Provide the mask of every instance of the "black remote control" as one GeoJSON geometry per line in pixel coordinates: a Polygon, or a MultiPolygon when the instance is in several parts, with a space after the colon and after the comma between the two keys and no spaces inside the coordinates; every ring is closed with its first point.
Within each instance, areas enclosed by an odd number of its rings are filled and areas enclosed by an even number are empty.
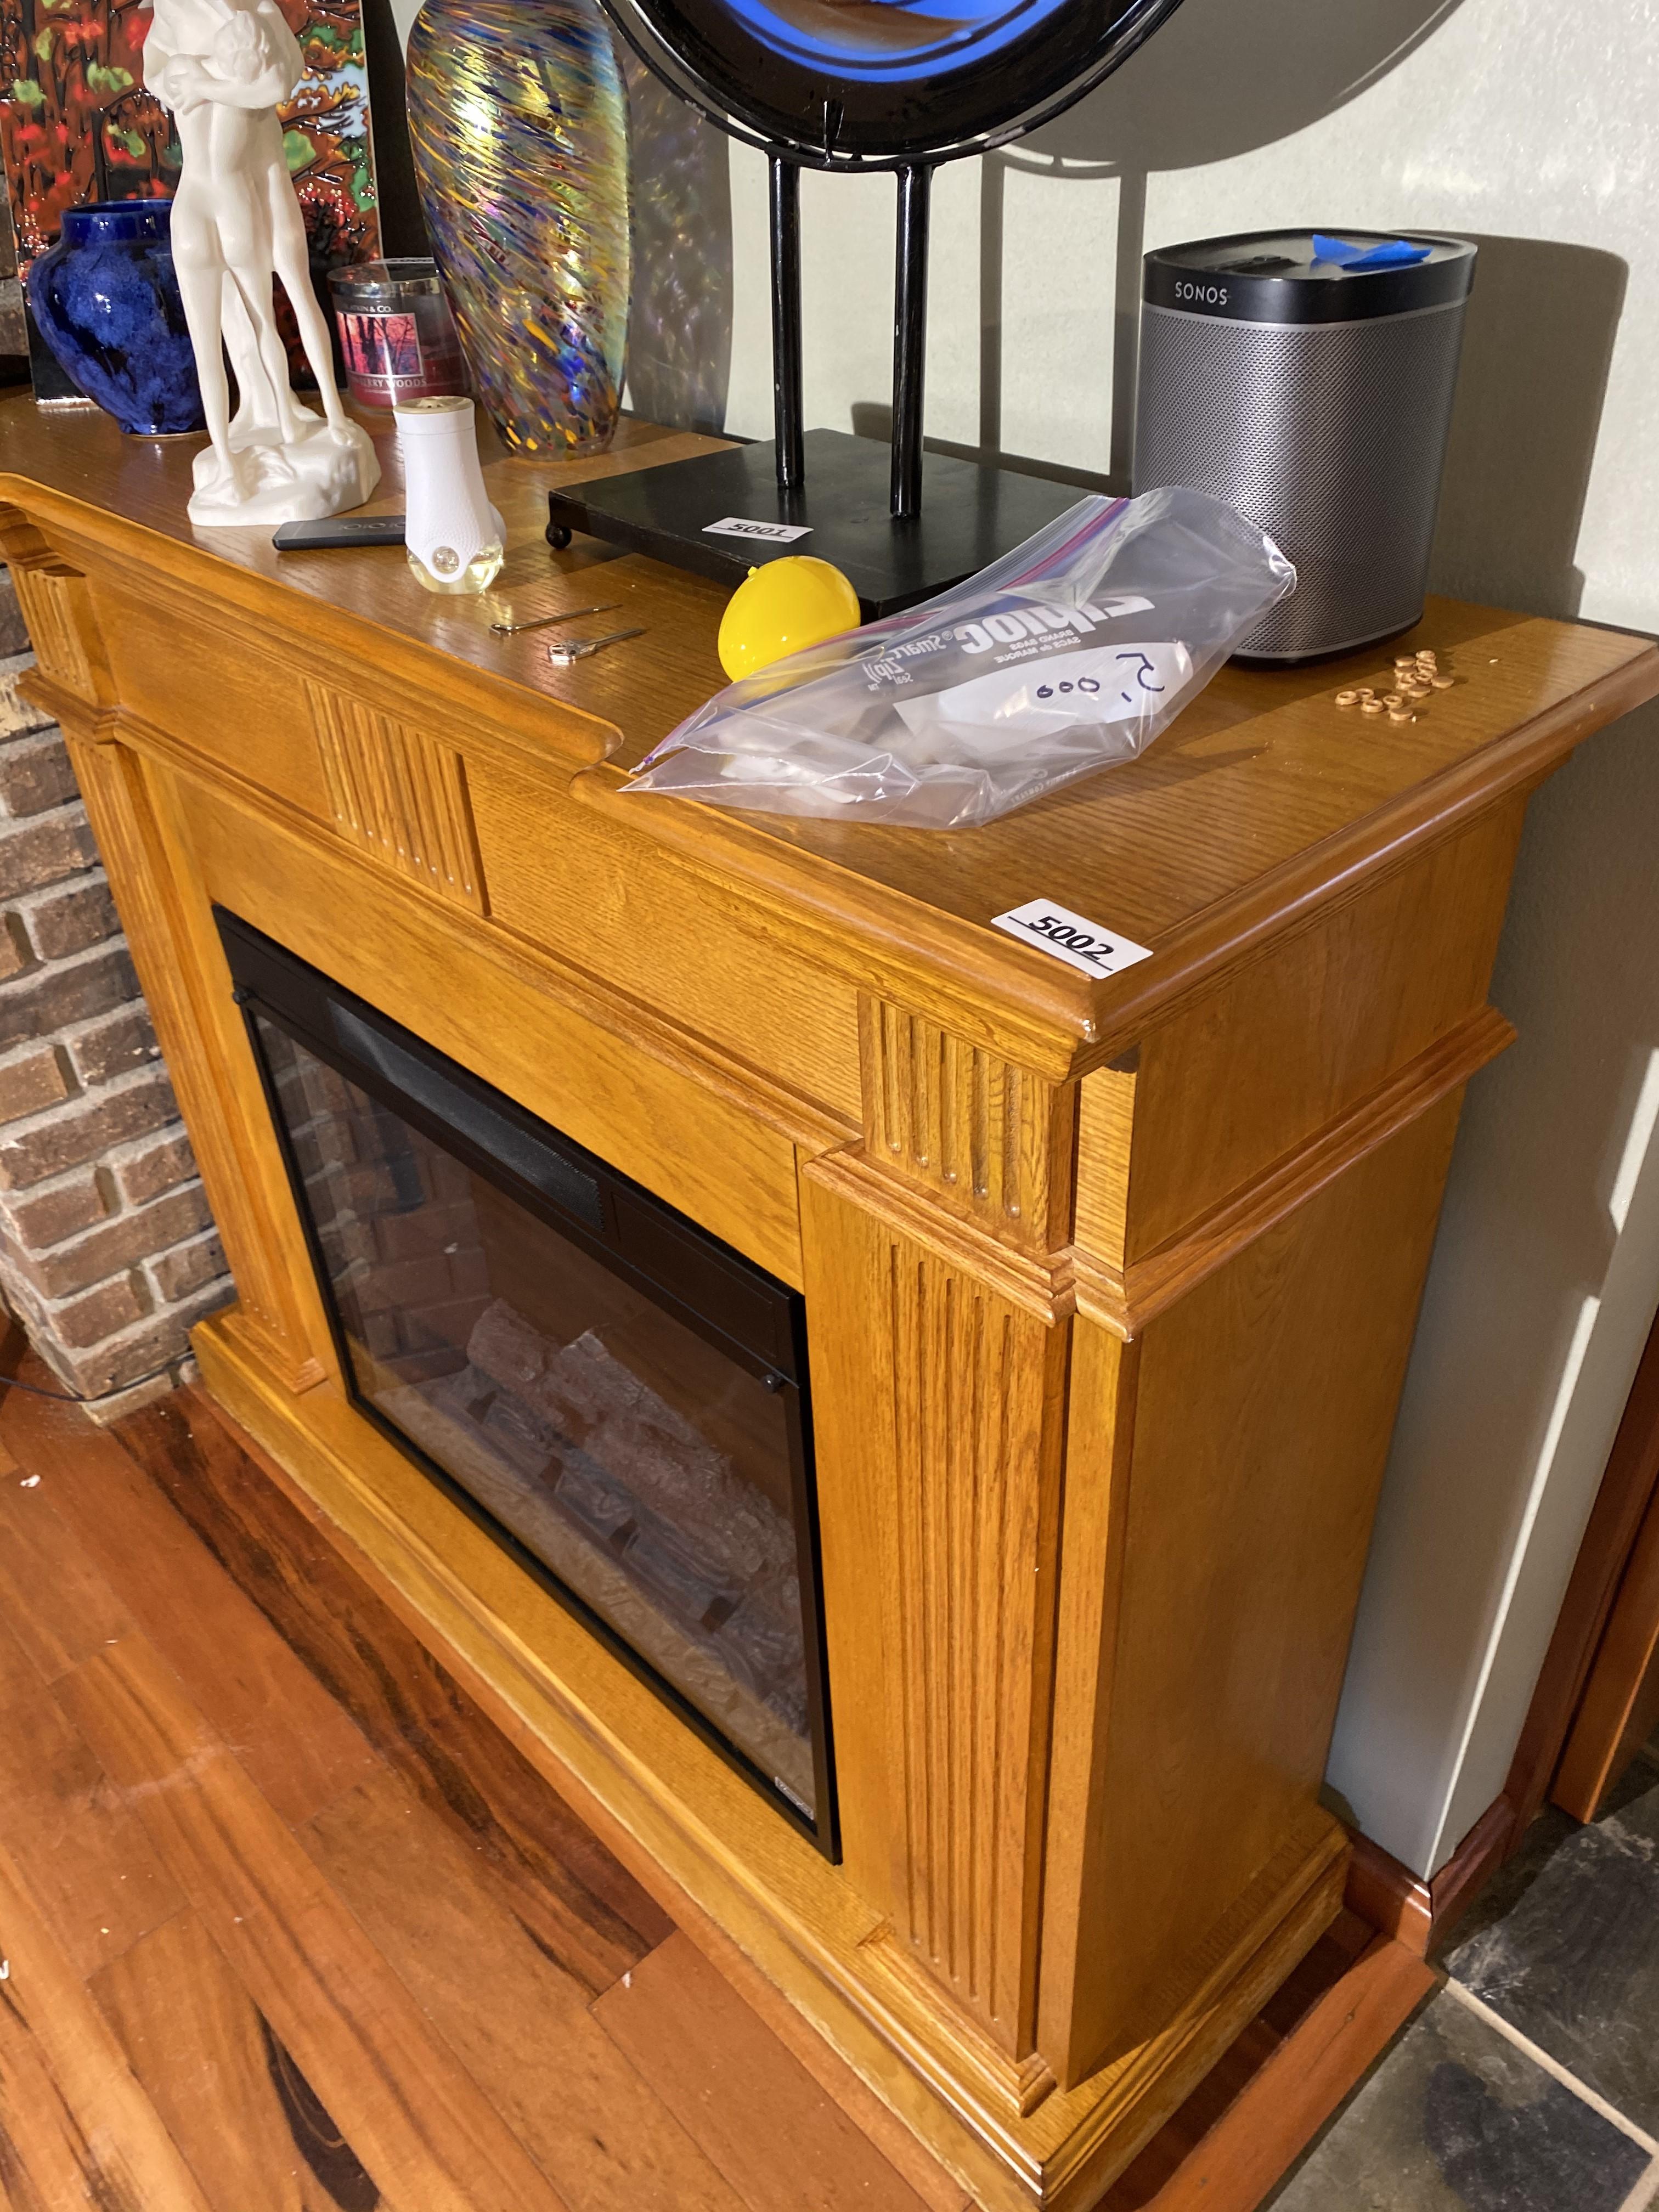
{"type": "Polygon", "coordinates": [[[401,545],[404,541],[404,516],[399,514],[368,517],[329,518],[313,521],[292,521],[279,526],[273,534],[272,545],[279,553],[313,550],[331,550],[349,547],[401,545]]]}

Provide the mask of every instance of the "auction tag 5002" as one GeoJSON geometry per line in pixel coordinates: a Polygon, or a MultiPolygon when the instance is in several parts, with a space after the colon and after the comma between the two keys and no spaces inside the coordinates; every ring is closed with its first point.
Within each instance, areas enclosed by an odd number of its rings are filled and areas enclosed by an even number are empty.
{"type": "Polygon", "coordinates": [[[1035,900],[994,917],[993,925],[1090,975],[1109,976],[1151,956],[1151,951],[1062,907],[1043,900],[1035,900]]]}

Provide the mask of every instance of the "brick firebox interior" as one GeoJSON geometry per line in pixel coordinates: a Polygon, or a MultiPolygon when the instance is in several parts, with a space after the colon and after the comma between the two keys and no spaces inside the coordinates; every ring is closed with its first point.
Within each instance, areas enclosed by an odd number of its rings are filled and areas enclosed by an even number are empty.
{"type": "Polygon", "coordinates": [[[78,1395],[118,1394],[94,1410],[108,1419],[149,1392],[135,1379],[187,1356],[190,1325],[233,1295],[225,1261],[58,729],[17,696],[16,681],[33,663],[9,574],[0,568],[0,1293],[57,1375],[78,1395]]]}

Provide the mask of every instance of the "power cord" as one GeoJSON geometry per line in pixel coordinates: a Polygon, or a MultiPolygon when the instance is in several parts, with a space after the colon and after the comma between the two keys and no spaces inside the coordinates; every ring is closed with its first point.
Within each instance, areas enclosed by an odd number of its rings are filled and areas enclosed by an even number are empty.
{"type": "Polygon", "coordinates": [[[179,1362],[173,1360],[103,1392],[96,1394],[82,1394],[48,1389],[23,1381],[14,1376],[0,1373],[0,1389],[16,1389],[45,1400],[82,1406],[90,1406],[125,1393],[169,1373],[179,1362]]]}

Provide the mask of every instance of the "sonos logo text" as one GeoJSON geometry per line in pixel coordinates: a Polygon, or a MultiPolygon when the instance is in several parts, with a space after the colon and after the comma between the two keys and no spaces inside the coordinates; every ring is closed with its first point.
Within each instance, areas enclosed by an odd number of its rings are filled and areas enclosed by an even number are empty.
{"type": "Polygon", "coordinates": [[[1228,303],[1229,291],[1226,286],[1204,285],[1188,280],[1177,280],[1175,289],[1177,301],[1212,306],[1224,307],[1228,303]]]}

